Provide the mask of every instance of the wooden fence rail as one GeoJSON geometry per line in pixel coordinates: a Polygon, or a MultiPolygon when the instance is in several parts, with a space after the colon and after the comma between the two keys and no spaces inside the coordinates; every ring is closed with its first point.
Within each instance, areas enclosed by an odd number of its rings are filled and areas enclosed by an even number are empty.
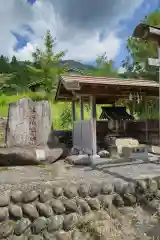
{"type": "Polygon", "coordinates": [[[145,121],[140,120],[138,121],[128,121],[126,125],[126,129],[127,135],[128,135],[137,139],[141,143],[147,143],[150,145],[158,145],[160,144],[159,127],[159,120],[157,119],[152,119],[154,120],[149,119],[145,121]]]}

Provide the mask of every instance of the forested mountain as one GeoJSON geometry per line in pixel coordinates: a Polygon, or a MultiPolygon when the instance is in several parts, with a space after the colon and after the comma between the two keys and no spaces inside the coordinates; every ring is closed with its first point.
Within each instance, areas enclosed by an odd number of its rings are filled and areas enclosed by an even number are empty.
{"type": "MultiPolygon", "coordinates": [[[[22,87],[32,83],[32,77],[30,72],[28,68],[28,66],[33,67],[34,65],[34,63],[29,61],[17,61],[16,57],[14,55],[9,63],[8,57],[7,59],[5,56],[1,55],[0,58],[0,84],[1,82],[0,90],[4,92],[9,90],[8,87],[10,88],[14,88],[14,86],[18,84],[20,88],[21,87],[22,87]]],[[[86,70],[88,72],[96,70],[95,69],[95,67],[91,65],[84,64],[80,62],[72,60],[61,60],[59,63],[59,65],[63,66],[63,65],[67,66],[66,69],[80,70],[81,71],[85,73],[86,70]]]]}

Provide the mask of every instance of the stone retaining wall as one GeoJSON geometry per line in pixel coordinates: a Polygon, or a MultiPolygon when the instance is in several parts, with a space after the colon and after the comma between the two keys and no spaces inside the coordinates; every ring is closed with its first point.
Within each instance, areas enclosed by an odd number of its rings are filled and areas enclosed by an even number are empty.
{"type": "Polygon", "coordinates": [[[160,179],[149,179],[141,180],[135,183],[128,183],[124,182],[120,179],[117,179],[112,185],[104,183],[104,182],[92,185],[84,183],[78,185],[69,183],[64,187],[56,185],[53,185],[49,187],[26,191],[24,190],[16,190],[6,191],[0,195],[0,239],[7,239],[12,240],[17,239],[21,240],[34,239],[40,240],[43,239],[47,240],[52,239],[52,240],[67,239],[84,239],[84,236],[80,236],[76,238],[78,231],[80,234],[80,225],[83,221],[84,215],[101,211],[101,210],[105,211],[109,209],[113,206],[117,208],[127,206],[132,206],[138,204],[148,206],[155,211],[158,211],[160,204],[160,179]]]}

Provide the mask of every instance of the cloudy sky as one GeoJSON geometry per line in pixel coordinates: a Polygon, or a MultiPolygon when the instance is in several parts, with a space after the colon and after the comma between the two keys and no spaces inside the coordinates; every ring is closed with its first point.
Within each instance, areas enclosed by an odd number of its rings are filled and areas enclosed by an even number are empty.
{"type": "Polygon", "coordinates": [[[106,52],[109,59],[114,59],[118,67],[126,55],[125,44],[127,39],[132,33],[135,26],[149,13],[160,7],[160,0],[0,0],[0,16],[1,20],[0,27],[0,53],[5,55],[10,58],[15,54],[19,60],[31,60],[32,53],[37,46],[42,46],[42,38],[48,28],[57,40],[56,50],[68,50],[67,52],[66,59],[72,59],[84,62],[91,63],[96,59],[96,56],[106,52]]]}

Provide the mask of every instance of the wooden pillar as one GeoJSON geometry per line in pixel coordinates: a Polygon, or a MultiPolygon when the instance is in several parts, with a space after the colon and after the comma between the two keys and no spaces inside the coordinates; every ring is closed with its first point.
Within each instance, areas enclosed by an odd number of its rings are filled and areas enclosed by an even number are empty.
{"type": "Polygon", "coordinates": [[[134,116],[134,105],[133,107],[134,103],[133,105],[133,99],[130,103],[130,114],[133,118],[134,116]]]}
{"type": "Polygon", "coordinates": [[[145,140],[147,144],[148,142],[148,100],[146,96],[145,99],[145,114],[146,118],[145,125],[145,140]]]}
{"type": "Polygon", "coordinates": [[[73,122],[76,121],[76,113],[75,100],[72,100],[72,120],[73,122]]]}
{"type": "Polygon", "coordinates": [[[90,96],[90,100],[91,114],[91,119],[92,129],[93,137],[92,141],[94,142],[92,142],[93,146],[93,155],[97,155],[97,143],[96,128],[96,100],[94,96],[90,96]]]}
{"type": "Polygon", "coordinates": [[[133,115],[133,118],[135,113],[136,107],[136,100],[134,96],[132,103],[133,103],[132,109],[133,113],[132,117],[133,115]]]}
{"type": "MultiPolygon", "coordinates": [[[[160,145],[160,64],[159,66],[159,147],[160,145]]],[[[158,48],[158,57],[160,63],[160,43],[159,41],[158,48]]]]}
{"type": "Polygon", "coordinates": [[[84,106],[83,97],[80,97],[80,116],[81,120],[84,120],[84,106]]]}

